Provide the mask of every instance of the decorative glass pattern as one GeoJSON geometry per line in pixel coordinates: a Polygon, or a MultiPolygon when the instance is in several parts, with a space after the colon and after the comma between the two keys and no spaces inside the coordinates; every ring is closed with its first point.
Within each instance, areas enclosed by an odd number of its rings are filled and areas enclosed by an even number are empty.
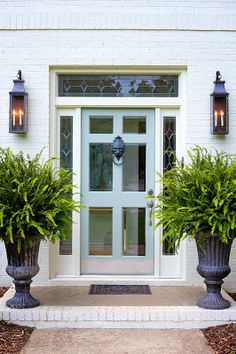
{"type": "MultiPolygon", "coordinates": [[[[176,118],[174,117],[164,117],[163,128],[163,172],[165,172],[171,169],[174,165],[176,153],[176,118]]],[[[163,243],[163,254],[166,255],[175,255],[175,248],[173,248],[169,249],[169,244],[167,240],[166,239],[163,243]]]]}
{"type": "Polygon", "coordinates": [[[93,97],[97,96],[106,97],[130,97],[128,96],[137,97],[178,97],[178,75],[59,75],[59,96],[76,96],[93,97]]]}
{"type": "Polygon", "coordinates": [[[171,169],[172,168],[175,161],[176,147],[176,118],[174,117],[164,117],[164,124],[163,145],[163,172],[165,172],[171,169]]]}
{"type": "Polygon", "coordinates": [[[67,168],[71,170],[72,170],[73,147],[73,118],[68,116],[61,116],[60,137],[60,163],[61,167],[67,168]]]}
{"type": "MultiPolygon", "coordinates": [[[[60,166],[72,170],[73,152],[73,117],[69,116],[61,116],[60,119],[60,166]]],[[[71,234],[68,240],[61,240],[60,243],[60,247],[59,249],[60,255],[72,255],[72,236],[71,234]]]]}

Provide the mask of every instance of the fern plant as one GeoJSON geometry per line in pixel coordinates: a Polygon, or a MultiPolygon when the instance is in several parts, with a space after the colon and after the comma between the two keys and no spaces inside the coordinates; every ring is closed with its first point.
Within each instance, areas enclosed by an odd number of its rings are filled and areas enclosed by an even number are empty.
{"type": "Polygon", "coordinates": [[[170,247],[176,246],[178,248],[181,240],[189,236],[195,238],[201,231],[207,238],[217,232],[222,242],[227,243],[233,239],[236,222],[236,157],[227,153],[215,151],[211,152],[204,148],[197,146],[188,152],[190,159],[190,163],[183,168],[179,162],[169,171],[159,178],[163,186],[162,192],[156,196],[157,205],[153,214],[153,219],[157,219],[156,227],[163,225],[163,240],[167,238],[170,247]]]}
{"type": "Polygon", "coordinates": [[[15,154],[9,149],[4,149],[0,148],[0,237],[7,243],[17,243],[18,252],[20,252],[22,240],[27,247],[31,246],[33,237],[38,236],[42,239],[54,242],[60,239],[67,239],[70,234],[71,228],[71,211],[79,212],[82,205],[71,198],[73,186],[72,183],[72,173],[68,170],[61,168],[53,169],[53,157],[43,164],[41,161],[41,153],[36,154],[34,158],[26,157],[22,152],[15,154]]]}

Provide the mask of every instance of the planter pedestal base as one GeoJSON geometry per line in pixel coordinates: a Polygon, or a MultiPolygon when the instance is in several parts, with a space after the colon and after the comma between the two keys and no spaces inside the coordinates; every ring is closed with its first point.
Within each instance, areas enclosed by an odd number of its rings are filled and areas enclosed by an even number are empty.
{"type": "Polygon", "coordinates": [[[15,289],[16,291],[13,297],[6,302],[6,305],[11,308],[21,309],[26,308],[31,308],[36,307],[40,305],[39,301],[33,297],[30,293],[30,285],[32,282],[32,280],[14,280],[13,282],[15,285],[15,289]]]}
{"type": "Polygon", "coordinates": [[[10,299],[6,302],[6,306],[17,309],[30,308],[35,307],[40,305],[39,301],[34,298],[30,293],[30,284],[32,283],[32,279],[39,271],[38,259],[38,255],[40,243],[40,238],[37,236],[32,236],[32,246],[28,248],[24,241],[21,242],[21,248],[20,253],[18,253],[17,242],[5,244],[7,254],[8,262],[6,269],[7,274],[13,278],[13,282],[15,285],[15,295],[10,299]]]}
{"type": "Polygon", "coordinates": [[[229,264],[229,259],[232,242],[234,238],[228,240],[228,243],[223,243],[221,240],[220,235],[217,231],[212,235],[206,235],[202,232],[197,235],[196,239],[198,252],[199,263],[197,267],[197,270],[200,275],[205,278],[205,283],[207,287],[207,291],[206,295],[197,302],[198,306],[205,309],[219,310],[226,309],[230,307],[230,302],[222,297],[221,292],[221,286],[223,283],[223,279],[229,274],[231,270],[229,264]]]}
{"type": "Polygon", "coordinates": [[[197,301],[197,306],[206,309],[218,310],[225,309],[229,308],[231,305],[229,301],[223,298],[220,291],[221,291],[221,286],[223,282],[224,281],[205,281],[205,282],[207,286],[207,292],[201,299],[197,301]]]}

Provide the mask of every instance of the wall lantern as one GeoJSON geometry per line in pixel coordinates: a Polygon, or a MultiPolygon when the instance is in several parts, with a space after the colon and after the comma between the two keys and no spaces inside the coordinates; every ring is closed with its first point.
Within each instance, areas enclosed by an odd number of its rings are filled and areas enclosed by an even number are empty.
{"type": "Polygon", "coordinates": [[[17,75],[17,80],[13,80],[14,84],[13,88],[11,92],[9,92],[10,96],[9,123],[9,133],[23,134],[27,133],[28,123],[28,94],[25,90],[24,85],[24,80],[22,80],[22,74],[20,69],[17,75]]]}
{"type": "Polygon", "coordinates": [[[215,86],[213,93],[211,95],[211,128],[212,134],[217,135],[224,135],[229,133],[229,120],[228,103],[228,99],[229,93],[226,92],[225,87],[225,81],[221,81],[221,77],[220,71],[216,71],[216,81],[214,82],[215,86]]]}

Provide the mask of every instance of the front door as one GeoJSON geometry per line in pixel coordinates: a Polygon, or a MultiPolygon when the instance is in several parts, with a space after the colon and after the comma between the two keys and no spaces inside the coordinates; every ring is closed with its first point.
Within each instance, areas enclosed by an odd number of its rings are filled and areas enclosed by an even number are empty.
{"type": "Polygon", "coordinates": [[[86,207],[81,212],[81,274],[134,274],[138,275],[153,274],[153,268],[154,262],[153,255],[154,246],[153,231],[150,221],[150,210],[147,206],[146,196],[154,194],[154,109],[82,109],[82,200],[86,207]],[[122,137],[125,145],[124,155],[119,160],[112,155],[111,144],[116,136],[122,137]]]}

